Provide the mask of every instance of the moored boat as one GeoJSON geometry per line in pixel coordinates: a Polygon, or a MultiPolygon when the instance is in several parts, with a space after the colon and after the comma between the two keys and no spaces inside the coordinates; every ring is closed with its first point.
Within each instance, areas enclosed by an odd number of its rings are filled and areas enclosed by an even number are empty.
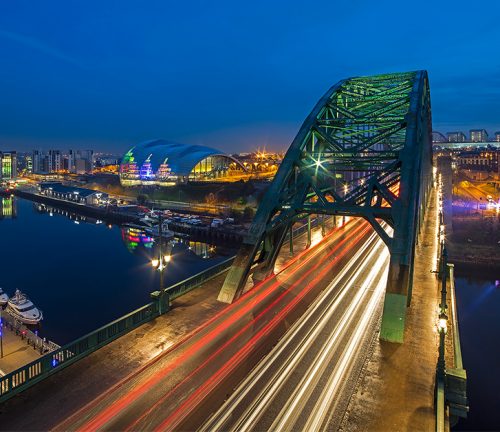
{"type": "Polygon", "coordinates": [[[30,324],[34,325],[39,323],[43,318],[42,312],[32,303],[26,295],[19,290],[16,290],[15,294],[8,300],[7,309],[6,309],[8,313],[22,322],[26,324],[30,324]]]}

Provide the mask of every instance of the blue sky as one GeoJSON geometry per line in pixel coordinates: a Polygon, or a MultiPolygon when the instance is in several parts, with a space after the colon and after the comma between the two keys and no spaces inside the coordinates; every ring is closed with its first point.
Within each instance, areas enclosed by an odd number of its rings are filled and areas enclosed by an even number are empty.
{"type": "Polygon", "coordinates": [[[210,145],[228,152],[260,147],[286,149],[313,105],[332,84],[345,77],[426,68],[430,73],[434,129],[445,131],[484,127],[491,133],[500,129],[500,58],[498,54],[500,35],[497,28],[500,6],[498,1],[367,1],[357,0],[304,2],[292,1],[131,1],[17,0],[0,3],[0,149],[16,149],[88,147],[120,153],[139,141],[155,138],[210,145]]]}

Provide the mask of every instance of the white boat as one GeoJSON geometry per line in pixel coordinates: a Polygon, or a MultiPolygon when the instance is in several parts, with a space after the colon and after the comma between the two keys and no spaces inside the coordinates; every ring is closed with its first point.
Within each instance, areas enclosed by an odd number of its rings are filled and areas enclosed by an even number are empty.
{"type": "MultiPolygon", "coordinates": [[[[175,234],[173,234],[175,233],[167,228],[166,229],[165,223],[162,227],[162,238],[167,239],[173,238],[175,234]]],[[[157,226],[153,226],[155,227],[145,229],[146,233],[158,237],[159,235],[159,227],[157,226]]]]}
{"type": "Polygon", "coordinates": [[[9,296],[4,292],[2,288],[0,288],[0,306],[2,306],[6,305],[9,299],[9,296]]]}
{"type": "Polygon", "coordinates": [[[143,224],[149,227],[151,227],[159,222],[157,218],[153,218],[149,215],[145,215],[144,217],[139,219],[143,224]]]}
{"type": "Polygon", "coordinates": [[[14,296],[9,299],[7,307],[7,312],[22,322],[26,324],[38,324],[43,318],[42,312],[30,301],[26,295],[19,290],[16,290],[14,296]]]}

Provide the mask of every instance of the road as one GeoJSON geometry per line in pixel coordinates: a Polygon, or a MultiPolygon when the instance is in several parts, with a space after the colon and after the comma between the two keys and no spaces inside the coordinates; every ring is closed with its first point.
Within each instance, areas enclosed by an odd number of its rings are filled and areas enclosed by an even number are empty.
{"type": "Polygon", "coordinates": [[[279,430],[337,430],[351,391],[343,391],[352,377],[351,371],[356,367],[361,367],[364,360],[363,351],[371,339],[376,322],[375,313],[381,305],[387,276],[389,253],[381,240],[374,233],[304,314],[239,386],[225,403],[202,427],[200,431],[229,430],[248,431],[279,430]]]}
{"type": "Polygon", "coordinates": [[[205,421],[208,413],[214,412],[230,395],[235,387],[243,380],[259,361],[297,320],[323,289],[328,288],[334,275],[347,265],[352,257],[371,238],[372,230],[366,222],[355,220],[329,234],[319,243],[309,250],[297,255],[276,275],[269,278],[241,297],[238,301],[224,309],[182,341],[155,358],[70,417],[54,430],[158,430],[195,429],[205,421]]]}

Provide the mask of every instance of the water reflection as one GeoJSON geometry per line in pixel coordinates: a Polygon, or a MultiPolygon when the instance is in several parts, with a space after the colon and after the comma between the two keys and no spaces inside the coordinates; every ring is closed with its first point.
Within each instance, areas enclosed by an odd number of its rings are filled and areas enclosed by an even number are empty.
{"type": "Polygon", "coordinates": [[[33,209],[38,213],[43,214],[47,214],[51,217],[55,215],[61,216],[65,217],[70,220],[77,224],[82,222],[92,224],[102,224],[103,222],[102,220],[72,212],[64,209],[48,206],[44,204],[40,203],[33,203],[33,209]]]}
{"type": "MultiPolygon", "coordinates": [[[[158,254],[159,244],[159,240],[158,236],[154,236],[147,228],[143,229],[136,227],[120,226],[122,241],[128,251],[133,254],[145,255],[152,257],[158,254]]],[[[204,260],[215,258],[220,254],[227,255],[230,251],[212,244],[185,238],[174,238],[168,241],[164,239],[162,245],[165,251],[172,253],[185,253],[204,260]]],[[[96,225],[104,223],[102,220],[72,212],[64,209],[49,206],[42,203],[33,203],[33,208],[37,214],[47,214],[51,217],[56,215],[65,217],[77,224],[83,223],[96,225]]],[[[11,213],[13,212],[6,208],[6,213],[11,213]]],[[[9,198],[12,202],[14,199],[9,198]]]]}
{"type": "Polygon", "coordinates": [[[138,248],[143,247],[147,249],[152,249],[154,245],[154,238],[150,236],[144,231],[136,228],[126,227],[121,228],[122,239],[127,249],[132,253],[137,252],[138,248]]]}
{"type": "MultiPolygon", "coordinates": [[[[64,209],[56,208],[15,197],[0,197],[0,218],[13,218],[9,220],[0,220],[1,239],[10,247],[0,249],[0,262],[10,271],[2,273],[1,286],[10,292],[18,288],[26,292],[38,307],[44,311],[43,336],[60,344],[68,342],[129,312],[150,301],[150,293],[159,287],[159,273],[152,268],[151,259],[158,255],[159,239],[144,229],[113,225],[109,226],[94,218],[76,214],[64,209]],[[26,262],[30,263],[30,271],[26,271],[26,262]]],[[[163,239],[163,253],[173,255],[164,276],[164,286],[170,286],[223,261],[228,256],[234,255],[235,250],[225,246],[217,246],[184,238],[163,239]]]]}
{"type": "Polygon", "coordinates": [[[15,197],[12,196],[8,197],[4,197],[4,196],[0,198],[0,219],[12,219],[17,217],[17,206],[16,202],[15,197]]]}
{"type": "MultiPolygon", "coordinates": [[[[211,244],[184,238],[174,238],[169,240],[162,239],[162,247],[164,253],[173,254],[184,253],[203,260],[214,258],[221,254],[226,255],[231,252],[213,244],[211,244]]],[[[145,252],[151,257],[159,255],[159,237],[151,235],[144,229],[122,226],[121,231],[122,239],[125,246],[130,253],[137,254],[142,254],[145,252]]]]}
{"type": "Polygon", "coordinates": [[[211,258],[215,256],[217,252],[217,247],[214,245],[206,243],[195,241],[185,240],[185,243],[190,251],[203,259],[207,259],[211,258]]]}

